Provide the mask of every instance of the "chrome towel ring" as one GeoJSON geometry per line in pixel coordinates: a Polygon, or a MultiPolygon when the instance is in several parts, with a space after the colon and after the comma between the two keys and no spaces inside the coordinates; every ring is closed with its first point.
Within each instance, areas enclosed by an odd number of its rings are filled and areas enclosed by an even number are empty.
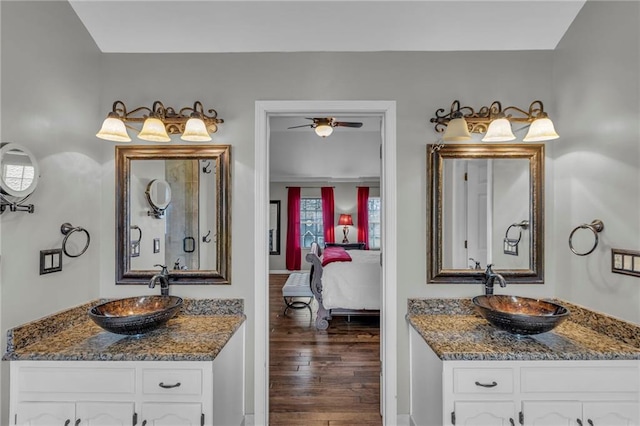
{"type": "Polygon", "coordinates": [[[65,236],[62,243],[62,249],[65,255],[73,258],[78,257],[85,253],[88,248],[90,244],[90,236],[89,232],[85,229],[81,227],[74,227],[69,223],[63,223],[60,228],[61,232],[65,236]],[[75,232],[85,232],[87,239],[86,244],[80,253],[76,254],[69,254],[66,247],[67,239],[75,232]]]}
{"type": "Polygon", "coordinates": [[[529,227],[529,220],[523,220],[519,223],[514,223],[509,226],[506,231],[504,240],[506,244],[512,247],[516,246],[520,243],[522,236],[522,229],[527,230],[529,227]],[[509,239],[509,232],[512,227],[517,227],[519,231],[518,238],[516,239],[509,239]]]}
{"type": "Polygon", "coordinates": [[[575,254],[579,256],[585,256],[591,254],[596,248],[598,244],[599,240],[598,233],[604,229],[604,225],[602,221],[598,219],[594,219],[590,224],[582,224],[573,229],[569,237],[568,241],[570,249],[575,254]],[[572,240],[575,232],[580,229],[589,229],[594,235],[594,244],[592,248],[588,251],[584,253],[579,253],[574,249],[572,240]]]}

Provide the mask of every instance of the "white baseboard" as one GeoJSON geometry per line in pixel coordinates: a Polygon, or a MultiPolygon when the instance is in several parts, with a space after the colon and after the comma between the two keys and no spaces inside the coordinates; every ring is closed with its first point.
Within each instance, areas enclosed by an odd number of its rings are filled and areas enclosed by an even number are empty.
{"type": "Polygon", "coordinates": [[[285,270],[269,270],[269,274],[289,274],[293,271],[285,270]]]}

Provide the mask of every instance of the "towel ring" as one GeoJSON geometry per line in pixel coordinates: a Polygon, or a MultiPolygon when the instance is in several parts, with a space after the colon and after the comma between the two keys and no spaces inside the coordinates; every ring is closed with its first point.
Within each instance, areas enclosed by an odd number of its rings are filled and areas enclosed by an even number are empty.
{"type": "Polygon", "coordinates": [[[131,230],[137,230],[139,233],[138,239],[137,240],[133,240],[133,238],[131,238],[131,244],[138,244],[141,242],[142,236],[142,231],[140,227],[136,225],[129,226],[131,230]]]}
{"type": "Polygon", "coordinates": [[[509,246],[514,247],[518,245],[521,240],[522,236],[522,229],[528,229],[529,225],[529,220],[524,220],[519,223],[514,223],[509,226],[506,231],[504,240],[509,246]],[[517,227],[519,230],[518,239],[509,239],[509,232],[512,227],[517,227]]]}
{"type": "Polygon", "coordinates": [[[74,227],[69,223],[63,223],[60,229],[62,234],[66,235],[65,236],[62,243],[62,249],[65,255],[73,258],[78,257],[85,253],[88,248],[90,244],[90,236],[89,232],[85,229],[81,227],[74,227]],[[82,251],[78,254],[73,255],[68,253],[66,248],[67,238],[75,232],[83,232],[86,234],[87,240],[86,244],[82,251]]]}
{"type": "Polygon", "coordinates": [[[584,224],[580,225],[573,229],[570,235],[568,240],[571,251],[575,254],[579,256],[585,256],[591,254],[596,248],[598,244],[599,240],[598,233],[604,229],[604,225],[602,221],[598,219],[594,219],[590,224],[584,224]],[[594,244],[592,248],[588,251],[584,253],[577,252],[573,246],[572,239],[575,232],[580,229],[588,229],[592,231],[594,235],[594,244]]]}

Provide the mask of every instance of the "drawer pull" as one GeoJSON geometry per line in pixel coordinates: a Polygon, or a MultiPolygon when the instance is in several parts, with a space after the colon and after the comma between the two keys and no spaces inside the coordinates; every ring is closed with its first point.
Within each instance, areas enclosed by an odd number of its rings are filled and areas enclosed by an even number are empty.
{"type": "Polygon", "coordinates": [[[175,383],[177,384],[170,385],[166,385],[162,382],[160,382],[159,385],[161,388],[168,389],[175,388],[181,386],[181,383],[179,382],[175,383]]]}
{"type": "Polygon", "coordinates": [[[477,381],[476,380],[475,385],[478,386],[488,388],[492,388],[497,386],[498,385],[497,382],[493,381],[493,382],[489,384],[483,383],[481,383],[477,381]]]}

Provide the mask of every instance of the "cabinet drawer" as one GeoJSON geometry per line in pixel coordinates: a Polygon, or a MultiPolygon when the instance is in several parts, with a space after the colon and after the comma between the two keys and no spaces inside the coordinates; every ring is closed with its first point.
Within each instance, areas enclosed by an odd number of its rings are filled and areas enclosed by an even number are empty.
{"type": "Polygon", "coordinates": [[[135,369],[131,368],[69,368],[59,367],[51,368],[29,367],[22,367],[19,371],[19,391],[35,393],[96,393],[105,394],[109,393],[120,394],[135,393],[135,369]]]}
{"type": "Polygon", "coordinates": [[[149,395],[202,395],[203,372],[202,369],[143,369],[143,393],[149,395]]]}
{"type": "Polygon", "coordinates": [[[533,393],[566,392],[594,393],[607,392],[630,392],[637,393],[639,389],[639,376],[637,368],[629,367],[559,367],[521,368],[521,391],[533,393]]]}
{"type": "Polygon", "coordinates": [[[507,368],[487,369],[483,369],[474,368],[470,369],[464,368],[457,368],[453,369],[454,393],[491,394],[513,393],[513,370],[507,368]]]}

